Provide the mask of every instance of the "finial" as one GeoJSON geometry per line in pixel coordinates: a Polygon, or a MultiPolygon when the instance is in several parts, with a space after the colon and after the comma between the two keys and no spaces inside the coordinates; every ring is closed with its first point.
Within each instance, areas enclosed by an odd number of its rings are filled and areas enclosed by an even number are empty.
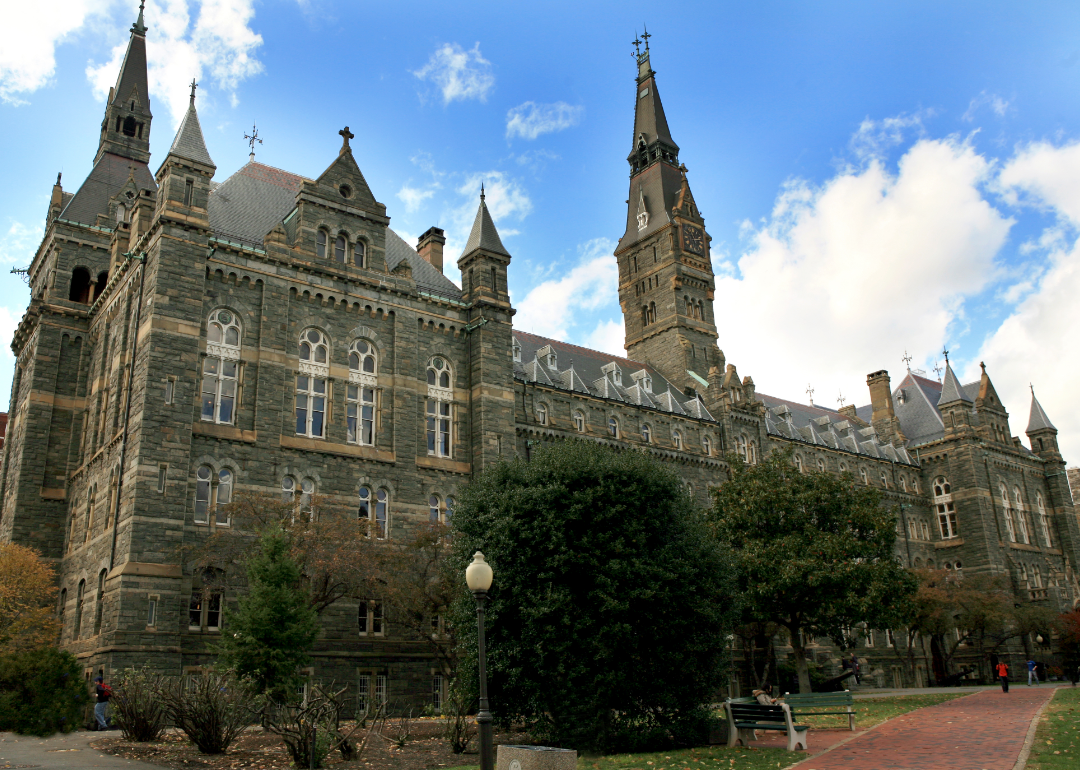
{"type": "Polygon", "coordinates": [[[640,50],[641,42],[639,38],[635,34],[635,38],[632,42],[632,44],[635,48],[635,53],[631,55],[639,59],[641,54],[640,50]]]}
{"type": "Polygon", "coordinates": [[[809,397],[811,407],[814,406],[813,397],[814,390],[809,383],[806,391],[809,397]]]}
{"type": "Polygon", "coordinates": [[[132,27],[132,31],[143,36],[147,29],[147,28],[144,22],[144,14],[143,16],[145,0],[140,0],[139,13],[136,21],[132,27]]]}
{"type": "Polygon", "coordinates": [[[946,365],[948,365],[949,361],[949,352],[947,349],[943,349],[942,353],[945,359],[946,365]]]}
{"type": "Polygon", "coordinates": [[[260,137],[259,139],[255,122],[253,122],[253,128],[250,135],[245,132],[244,139],[248,140],[250,151],[249,158],[249,162],[254,162],[255,157],[254,146],[256,142],[262,145],[263,141],[260,137]]]}
{"type": "Polygon", "coordinates": [[[190,95],[190,104],[194,106],[196,91],[198,84],[193,77],[190,86],[191,90],[190,95]]]}
{"type": "Polygon", "coordinates": [[[941,366],[940,367],[940,362],[935,362],[933,369],[937,375],[940,384],[941,381],[941,374],[943,370],[941,366]]]}
{"type": "Polygon", "coordinates": [[[841,409],[842,409],[846,401],[846,399],[842,396],[842,392],[838,391],[838,397],[837,401],[839,404],[841,409]]]}
{"type": "Polygon", "coordinates": [[[343,144],[340,152],[343,153],[350,150],[350,146],[349,141],[356,136],[350,131],[349,126],[346,126],[338,132],[343,138],[343,144]]]}
{"type": "Polygon", "coordinates": [[[986,372],[986,366],[984,362],[980,361],[980,365],[983,376],[986,372]]]}
{"type": "Polygon", "coordinates": [[[480,197],[482,203],[485,199],[485,193],[484,184],[482,181],[480,197]]]}
{"type": "Polygon", "coordinates": [[[902,357],[902,361],[905,363],[907,371],[910,372],[911,371],[910,364],[913,359],[908,353],[905,348],[904,356],[902,357]]]}
{"type": "Polygon", "coordinates": [[[1035,396],[1033,386],[1033,384],[1029,382],[1029,386],[1033,399],[1035,396]]]}
{"type": "Polygon", "coordinates": [[[56,183],[57,187],[61,185],[61,182],[62,172],[58,172],[56,183]]]}
{"type": "Polygon", "coordinates": [[[641,36],[641,38],[645,46],[646,55],[649,51],[649,47],[648,40],[651,36],[647,31],[647,26],[644,26],[645,30],[641,36]]]}

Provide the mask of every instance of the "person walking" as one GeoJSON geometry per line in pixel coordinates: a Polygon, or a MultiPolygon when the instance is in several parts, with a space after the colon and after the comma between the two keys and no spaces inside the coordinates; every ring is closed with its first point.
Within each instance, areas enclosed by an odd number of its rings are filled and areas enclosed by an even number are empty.
{"type": "Polygon", "coordinates": [[[860,667],[859,661],[854,652],[852,652],[850,658],[850,667],[853,671],[856,684],[861,684],[860,667]]]}
{"type": "Polygon", "coordinates": [[[1008,679],[1009,675],[1008,666],[1004,661],[1000,661],[996,667],[996,672],[1001,684],[1003,693],[1008,693],[1009,689],[1009,683],[1008,679]]]}
{"type": "Polygon", "coordinates": [[[1039,684],[1039,679],[1037,669],[1037,664],[1033,659],[1029,659],[1026,664],[1028,672],[1028,680],[1027,685],[1031,686],[1033,677],[1036,686],[1039,684]]]}
{"type": "Polygon", "coordinates": [[[94,711],[95,719],[95,729],[103,731],[109,729],[107,717],[108,702],[112,694],[111,688],[104,684],[103,677],[99,676],[94,679],[95,684],[96,702],[94,711]]]}

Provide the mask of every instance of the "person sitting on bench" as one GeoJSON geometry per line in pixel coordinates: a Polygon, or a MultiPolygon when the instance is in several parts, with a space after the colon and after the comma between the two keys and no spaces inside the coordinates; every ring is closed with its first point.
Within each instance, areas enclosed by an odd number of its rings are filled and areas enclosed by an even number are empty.
{"type": "Polygon", "coordinates": [[[774,698],[772,695],[773,689],[771,684],[765,683],[761,689],[756,689],[752,691],[752,694],[758,703],[762,705],[774,705],[778,703],[780,699],[774,698]]]}

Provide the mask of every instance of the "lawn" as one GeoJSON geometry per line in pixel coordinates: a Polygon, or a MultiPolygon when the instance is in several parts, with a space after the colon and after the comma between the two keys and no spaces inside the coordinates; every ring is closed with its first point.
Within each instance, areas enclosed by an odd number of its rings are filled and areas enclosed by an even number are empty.
{"type": "MultiPolygon", "coordinates": [[[[578,770],[712,770],[722,768],[726,770],[773,770],[786,767],[808,757],[806,752],[791,753],[781,748],[741,748],[729,749],[723,746],[711,746],[673,751],[643,754],[623,754],[599,756],[579,756],[578,770]]],[[[916,709],[941,703],[961,696],[966,693],[944,692],[926,695],[888,697],[855,701],[856,727],[861,730],[916,709]]],[[[813,728],[847,727],[847,717],[818,717],[808,720],[798,720],[811,724],[810,746],[814,747],[813,728]]],[[[465,766],[449,770],[478,770],[477,766],[465,766]]]]}
{"type": "Polygon", "coordinates": [[[1027,766],[1033,770],[1055,770],[1059,768],[1076,768],[1080,763],[1080,688],[1065,687],[1056,689],[1055,694],[1040,719],[1027,766]]]}

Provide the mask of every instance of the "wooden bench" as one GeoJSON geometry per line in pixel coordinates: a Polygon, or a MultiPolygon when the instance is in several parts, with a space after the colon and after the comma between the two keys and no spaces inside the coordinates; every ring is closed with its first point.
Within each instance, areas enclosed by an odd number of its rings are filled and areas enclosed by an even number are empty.
{"type": "Polygon", "coordinates": [[[799,694],[785,694],[784,700],[791,708],[793,718],[802,719],[813,716],[834,715],[848,716],[849,730],[855,731],[855,714],[853,708],[853,697],[850,691],[845,690],[840,692],[830,692],[799,694]]]}
{"type": "Polygon", "coordinates": [[[807,750],[806,736],[809,726],[794,724],[790,707],[785,703],[767,705],[729,701],[724,704],[729,726],[728,747],[733,748],[740,743],[744,746],[748,746],[750,740],[756,740],[756,730],[773,730],[786,732],[787,737],[787,750],[792,751],[801,746],[803,750],[807,750]]]}

